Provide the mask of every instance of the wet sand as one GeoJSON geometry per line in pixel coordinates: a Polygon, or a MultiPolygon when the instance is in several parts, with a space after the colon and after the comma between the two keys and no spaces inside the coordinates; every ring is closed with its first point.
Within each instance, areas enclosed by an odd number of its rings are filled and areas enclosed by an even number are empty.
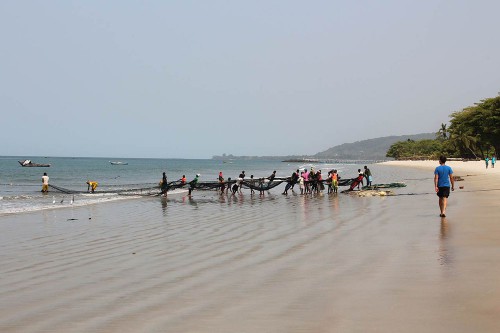
{"type": "Polygon", "coordinates": [[[439,218],[437,198],[433,192],[432,171],[436,164],[397,163],[375,167],[371,169],[391,168],[408,176],[408,187],[396,191],[400,196],[362,198],[346,195],[305,197],[297,195],[282,196],[277,192],[262,198],[248,195],[220,198],[213,193],[196,192],[191,200],[181,196],[166,199],[146,198],[0,217],[1,232],[0,239],[0,332],[497,332],[500,309],[500,230],[499,215],[500,173],[452,165],[456,174],[464,177],[450,197],[447,218],[439,218]]]}

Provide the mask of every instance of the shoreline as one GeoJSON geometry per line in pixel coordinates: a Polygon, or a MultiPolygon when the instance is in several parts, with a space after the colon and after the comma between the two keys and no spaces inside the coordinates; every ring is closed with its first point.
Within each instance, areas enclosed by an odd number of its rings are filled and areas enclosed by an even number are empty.
{"type": "MultiPolygon", "coordinates": [[[[451,167],[453,171],[455,176],[466,176],[466,173],[473,173],[477,175],[493,175],[496,177],[500,177],[500,167],[492,168],[490,162],[488,169],[486,169],[484,161],[447,161],[446,164],[451,167]],[[458,173],[465,173],[463,175],[458,173]]],[[[434,170],[440,163],[436,160],[414,161],[410,160],[405,160],[401,161],[386,161],[377,164],[387,166],[405,167],[409,167],[419,169],[434,170]]]]}

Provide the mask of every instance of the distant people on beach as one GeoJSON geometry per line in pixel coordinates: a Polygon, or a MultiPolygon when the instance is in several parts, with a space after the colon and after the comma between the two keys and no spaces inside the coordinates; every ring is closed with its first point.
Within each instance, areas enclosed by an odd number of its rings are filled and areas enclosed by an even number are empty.
{"type": "Polygon", "coordinates": [[[94,181],[91,181],[89,179],[86,183],[88,186],[87,192],[89,192],[94,193],[96,188],[98,187],[98,182],[94,181]]]}
{"type": "Polygon", "coordinates": [[[317,190],[316,173],[313,167],[312,166],[308,175],[309,192],[312,193],[316,191],[317,190]]]}
{"type": "Polygon", "coordinates": [[[252,176],[251,174],[249,183],[252,187],[251,188],[251,194],[252,196],[255,192],[253,188],[255,185],[255,180],[253,174],[252,176]]]}
{"type": "Polygon", "coordinates": [[[371,186],[372,184],[372,175],[370,169],[366,166],[364,166],[364,178],[365,178],[367,183],[366,186],[371,186]]]}
{"type": "Polygon", "coordinates": [[[440,156],[439,163],[440,165],[435,169],[434,174],[434,182],[435,190],[439,199],[440,217],[446,217],[447,200],[450,194],[450,185],[451,187],[451,191],[454,191],[454,181],[452,168],[446,165],[445,164],[447,160],[445,156],[440,156]]]}
{"type": "Polygon", "coordinates": [[[303,171],[300,175],[299,179],[298,179],[300,191],[300,194],[303,195],[305,190],[305,184],[304,173],[303,171]]]}
{"type": "Polygon", "coordinates": [[[275,179],[276,175],[276,170],[266,179],[270,180],[268,181],[271,182],[275,179]]]}
{"type": "Polygon", "coordinates": [[[188,192],[188,196],[191,196],[192,191],[195,187],[199,180],[200,174],[196,174],[195,178],[190,182],[189,183],[190,186],[188,192]]]}
{"type": "Polygon", "coordinates": [[[328,176],[328,181],[327,179],[328,185],[328,193],[337,193],[338,189],[338,177],[337,170],[334,169],[334,170],[329,171],[328,176]]]}
{"type": "Polygon", "coordinates": [[[326,182],[328,187],[328,189],[327,193],[329,194],[333,192],[332,189],[332,176],[333,170],[329,170],[331,171],[328,171],[326,182]]]}
{"type": "Polygon", "coordinates": [[[332,185],[333,193],[338,193],[338,181],[340,178],[336,169],[334,169],[332,175],[332,185]]]}
{"type": "Polygon", "coordinates": [[[299,169],[296,170],[296,171],[292,173],[291,180],[291,189],[293,192],[294,187],[297,183],[299,178],[299,169]]]}
{"type": "Polygon", "coordinates": [[[227,189],[226,194],[229,194],[231,191],[231,177],[228,177],[227,184],[227,189]]]}
{"type": "MultiPolygon", "coordinates": [[[[162,181],[159,182],[160,194],[166,196],[168,190],[188,187],[189,197],[194,189],[212,189],[222,194],[226,191],[226,195],[238,193],[242,195],[242,189],[244,185],[249,188],[252,196],[258,190],[262,196],[266,190],[270,194],[269,190],[285,182],[284,190],[282,194],[287,195],[289,191],[295,184],[299,184],[301,195],[308,194],[321,194],[328,185],[328,194],[334,193],[338,193],[339,184],[351,186],[347,191],[352,191],[357,187],[359,191],[363,185],[363,179],[367,179],[366,184],[372,186],[372,174],[370,169],[364,165],[364,171],[357,169],[359,175],[355,178],[346,180],[341,182],[338,173],[336,169],[331,169],[328,174],[323,175],[322,170],[316,170],[312,166],[309,171],[306,169],[298,169],[292,173],[290,177],[282,178],[277,177],[277,171],[275,170],[267,177],[255,177],[252,174],[249,179],[245,180],[245,171],[242,171],[234,181],[229,176],[226,181],[221,170],[218,175],[217,181],[211,181],[200,183],[199,178],[201,174],[197,174],[193,180],[189,182],[186,181],[186,177],[184,174],[179,180],[167,182],[166,172],[163,172],[162,181]]],[[[94,190],[97,186],[97,182],[88,181],[88,191],[94,190]]]]}
{"type": "Polygon", "coordinates": [[[353,191],[355,187],[358,187],[358,191],[359,189],[361,184],[362,187],[362,183],[364,176],[362,171],[361,173],[361,169],[358,169],[358,177],[353,179],[351,183],[350,184],[350,189],[349,187],[348,191],[353,191]]]}
{"type": "Polygon", "coordinates": [[[288,195],[288,190],[290,189],[291,185],[291,181],[288,181],[286,185],[285,186],[284,190],[282,194],[284,195],[288,195]]]}
{"type": "Polygon", "coordinates": [[[163,172],[162,179],[160,183],[161,190],[161,194],[164,196],[167,196],[168,184],[167,179],[166,172],[163,172]]]}
{"type": "Polygon", "coordinates": [[[359,181],[357,187],[358,185],[358,190],[363,187],[363,183],[364,173],[360,170],[362,169],[358,169],[358,178],[357,178],[359,181]]]}
{"type": "Polygon", "coordinates": [[[258,184],[259,188],[259,196],[264,196],[264,194],[265,178],[259,178],[258,184]]]}
{"type": "Polygon", "coordinates": [[[243,171],[239,174],[238,179],[238,192],[241,193],[242,193],[242,187],[243,183],[242,185],[244,179],[246,175],[245,176],[245,171],[243,171]]]}
{"type": "Polygon", "coordinates": [[[224,192],[225,185],[224,183],[224,179],[222,171],[219,172],[218,181],[220,185],[220,189],[222,195],[224,192]]]}
{"type": "Polygon", "coordinates": [[[232,189],[231,188],[232,195],[234,195],[238,192],[239,188],[239,184],[237,179],[237,182],[233,184],[232,189]]]}
{"type": "Polygon", "coordinates": [[[309,173],[307,169],[304,169],[304,172],[302,173],[304,180],[305,185],[304,186],[304,193],[306,193],[310,192],[309,177],[309,173]]]}
{"type": "Polygon", "coordinates": [[[321,170],[318,170],[317,174],[316,172],[317,189],[318,194],[324,190],[324,186],[323,181],[321,170]]]}
{"type": "Polygon", "coordinates": [[[48,173],[44,173],[42,177],[42,188],[41,192],[44,193],[48,193],[49,182],[49,178],[47,174],[48,173]]]}
{"type": "Polygon", "coordinates": [[[485,157],[486,170],[488,168],[489,162],[489,158],[487,157],[485,157]]]}
{"type": "Polygon", "coordinates": [[[491,159],[492,168],[496,167],[495,166],[496,161],[496,157],[494,154],[491,159]]]}
{"type": "Polygon", "coordinates": [[[286,185],[283,193],[281,194],[287,195],[289,189],[292,189],[292,193],[293,192],[293,188],[296,183],[298,179],[298,175],[297,172],[294,171],[289,179],[289,180],[286,185]]]}

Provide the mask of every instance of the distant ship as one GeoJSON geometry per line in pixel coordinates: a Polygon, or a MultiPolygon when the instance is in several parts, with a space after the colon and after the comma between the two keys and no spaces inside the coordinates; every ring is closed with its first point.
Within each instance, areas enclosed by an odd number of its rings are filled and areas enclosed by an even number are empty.
{"type": "Polygon", "coordinates": [[[111,165],[128,165],[128,163],[127,162],[117,161],[109,161],[111,165]]]}
{"type": "Polygon", "coordinates": [[[18,161],[22,167],[50,167],[50,164],[42,164],[34,163],[30,160],[26,160],[22,161],[18,161]]]}

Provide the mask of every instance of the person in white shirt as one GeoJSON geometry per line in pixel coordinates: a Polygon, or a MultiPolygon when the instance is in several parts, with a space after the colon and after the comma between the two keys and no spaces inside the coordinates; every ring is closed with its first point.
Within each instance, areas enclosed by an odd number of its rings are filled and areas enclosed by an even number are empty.
{"type": "Polygon", "coordinates": [[[49,176],[48,178],[47,173],[43,173],[45,174],[42,177],[42,193],[46,193],[48,192],[49,180],[49,176]]]}

